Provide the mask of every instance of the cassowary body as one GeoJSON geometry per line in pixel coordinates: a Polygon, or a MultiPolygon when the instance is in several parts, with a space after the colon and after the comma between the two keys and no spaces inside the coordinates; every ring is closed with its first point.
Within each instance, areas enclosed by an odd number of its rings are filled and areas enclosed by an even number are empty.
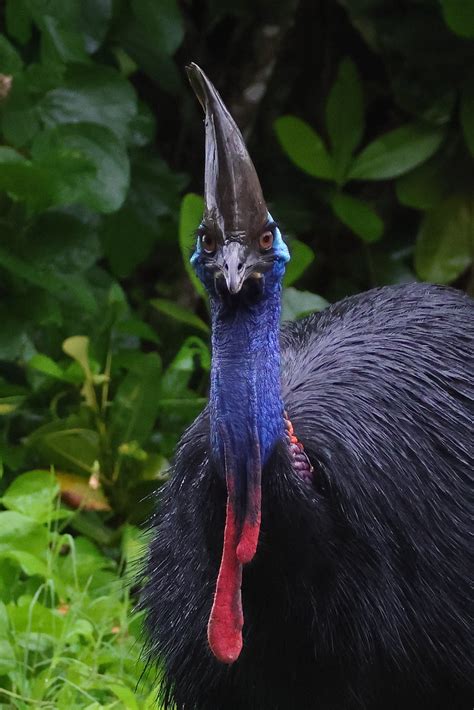
{"type": "MultiPolygon", "coordinates": [[[[379,289],[345,300],[318,314],[279,329],[279,292],[285,251],[273,221],[260,225],[272,234],[273,265],[256,278],[249,275],[235,292],[232,277],[215,271],[219,240],[209,258],[214,281],[201,272],[210,293],[213,325],[213,357],[210,403],[181,439],[170,479],[161,496],[150,549],[144,593],[151,654],[164,664],[164,706],[187,710],[471,710],[473,701],[468,536],[472,527],[469,496],[474,462],[474,301],[451,289],[417,284],[379,289]],[[296,435],[290,440],[288,419],[296,435]]],[[[244,257],[234,263],[236,279],[244,257]]]]}

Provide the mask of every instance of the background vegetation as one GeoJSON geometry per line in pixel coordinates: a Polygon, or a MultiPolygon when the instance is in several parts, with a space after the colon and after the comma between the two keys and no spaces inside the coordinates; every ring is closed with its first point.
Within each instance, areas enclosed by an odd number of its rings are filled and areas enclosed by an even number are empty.
{"type": "Polygon", "coordinates": [[[346,295],[378,285],[417,279],[450,284],[474,293],[473,161],[474,141],[474,2],[468,0],[203,0],[4,0],[0,5],[0,454],[2,462],[0,525],[0,705],[9,708],[152,708],[156,681],[140,664],[139,616],[132,613],[134,595],[123,575],[142,543],[137,529],[153,508],[152,492],[164,481],[176,440],[205,402],[209,364],[207,307],[187,263],[201,209],[203,134],[201,111],[185,80],[183,66],[189,59],[199,62],[218,86],[247,138],[272,211],[287,233],[293,256],[285,282],[284,318],[298,317],[346,295]]]}

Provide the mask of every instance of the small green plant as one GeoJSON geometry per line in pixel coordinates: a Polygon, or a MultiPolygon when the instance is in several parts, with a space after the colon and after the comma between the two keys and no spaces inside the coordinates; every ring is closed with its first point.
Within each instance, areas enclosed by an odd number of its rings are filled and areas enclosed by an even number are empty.
{"type": "Polygon", "coordinates": [[[54,474],[44,470],[33,470],[18,476],[1,497],[3,509],[0,513],[0,703],[9,708],[89,709],[112,708],[132,710],[150,710],[155,707],[156,687],[146,675],[141,661],[140,616],[132,613],[132,605],[124,571],[140,553],[142,542],[135,528],[129,526],[124,532],[120,552],[114,557],[105,556],[92,541],[82,536],[73,537],[66,530],[74,513],[62,507],[58,494],[59,488],[54,474]]]}

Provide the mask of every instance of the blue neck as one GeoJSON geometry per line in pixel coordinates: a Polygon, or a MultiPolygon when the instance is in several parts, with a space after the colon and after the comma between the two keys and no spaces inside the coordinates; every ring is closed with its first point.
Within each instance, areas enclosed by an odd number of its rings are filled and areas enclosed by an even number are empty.
{"type": "Polygon", "coordinates": [[[245,471],[249,453],[255,447],[255,434],[258,439],[262,466],[268,458],[276,442],[283,434],[283,405],[281,397],[279,328],[280,324],[280,282],[272,279],[273,283],[269,284],[264,297],[260,302],[250,305],[241,304],[234,310],[228,310],[218,299],[211,299],[212,325],[212,357],[210,402],[211,414],[211,446],[214,455],[223,461],[223,445],[220,431],[225,430],[237,469],[236,474],[245,471]]]}

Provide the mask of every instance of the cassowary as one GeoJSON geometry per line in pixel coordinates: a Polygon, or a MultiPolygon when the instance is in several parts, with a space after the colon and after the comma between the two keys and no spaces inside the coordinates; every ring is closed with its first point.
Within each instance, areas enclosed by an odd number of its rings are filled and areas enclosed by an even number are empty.
{"type": "Polygon", "coordinates": [[[155,517],[143,591],[150,655],[163,666],[162,699],[165,708],[197,710],[471,710],[474,701],[471,644],[468,534],[472,528],[469,494],[474,462],[474,301],[453,289],[421,284],[380,288],[346,299],[317,314],[280,327],[281,280],[290,254],[278,227],[266,208],[258,178],[238,129],[211,82],[195,64],[187,72],[206,114],[205,210],[191,262],[209,293],[212,322],[212,366],[209,404],[180,440],[169,482],[163,487],[155,517]]]}

